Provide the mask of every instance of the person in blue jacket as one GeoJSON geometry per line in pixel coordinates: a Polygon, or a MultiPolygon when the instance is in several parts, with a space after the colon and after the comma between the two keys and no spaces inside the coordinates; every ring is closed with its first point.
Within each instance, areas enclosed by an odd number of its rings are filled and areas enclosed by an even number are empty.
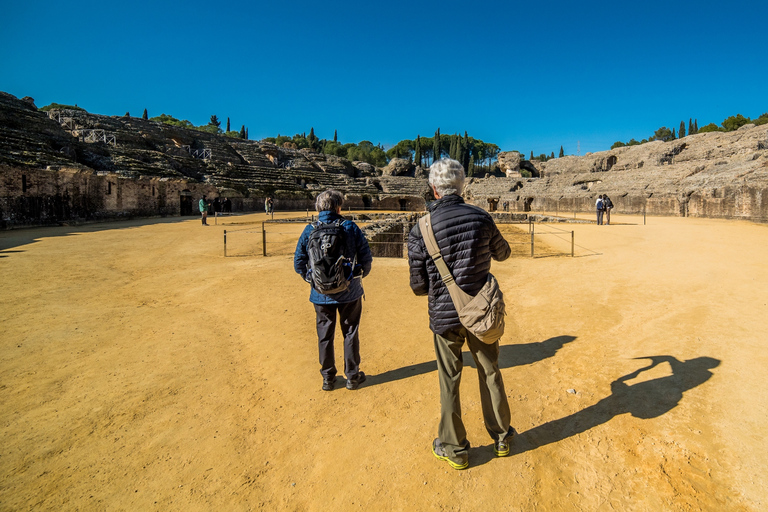
{"type": "MultiPolygon", "coordinates": [[[[342,227],[345,234],[346,247],[344,257],[356,262],[351,281],[347,289],[339,293],[326,295],[312,288],[309,299],[315,308],[319,350],[319,358],[323,380],[322,390],[329,391],[334,390],[337,370],[335,365],[334,338],[336,323],[338,315],[344,339],[344,371],[347,378],[346,387],[350,390],[356,390],[366,379],[364,372],[360,371],[359,329],[364,292],[361,279],[368,275],[371,269],[372,256],[367,240],[358,226],[352,220],[343,220],[342,227]]],[[[336,190],[327,190],[316,197],[316,209],[319,213],[319,222],[329,224],[344,218],[340,215],[344,196],[336,190]]],[[[314,227],[311,223],[303,231],[297,244],[294,257],[294,269],[304,279],[309,282],[309,256],[307,248],[309,237],[314,227]]]]}

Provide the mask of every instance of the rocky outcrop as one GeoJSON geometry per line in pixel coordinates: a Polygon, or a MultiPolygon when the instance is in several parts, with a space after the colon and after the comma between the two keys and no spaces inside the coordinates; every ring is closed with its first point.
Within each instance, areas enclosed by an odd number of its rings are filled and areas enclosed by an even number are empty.
{"type": "Polygon", "coordinates": [[[413,177],[415,168],[414,164],[409,160],[401,158],[393,158],[388,164],[387,166],[382,169],[382,176],[408,176],[413,177]]]}
{"type": "Polygon", "coordinates": [[[383,177],[375,167],[359,162],[354,164],[340,157],[276,146],[272,144],[207,133],[127,116],[103,116],[72,110],[45,113],[37,110],[31,98],[24,101],[0,91],[0,226],[6,227],[134,216],[196,214],[196,203],[201,195],[229,197],[236,211],[260,209],[266,195],[275,198],[275,208],[311,208],[318,192],[332,187],[346,192],[348,204],[355,207],[424,208],[423,183],[402,183],[399,175],[383,177]]]}
{"type": "Polygon", "coordinates": [[[507,177],[517,178],[521,177],[521,167],[520,169],[521,156],[519,152],[514,151],[512,152],[503,152],[498,155],[498,164],[501,171],[505,173],[507,177]]]}
{"type": "Polygon", "coordinates": [[[619,212],[730,218],[739,218],[768,222],[768,125],[747,125],[736,131],[698,134],[667,142],[659,141],[576,157],[572,156],[533,163],[541,174],[540,178],[501,178],[474,181],[468,185],[468,191],[482,204],[486,197],[498,198],[502,205],[506,200],[513,211],[592,211],[597,195],[608,194],[619,212]]]}

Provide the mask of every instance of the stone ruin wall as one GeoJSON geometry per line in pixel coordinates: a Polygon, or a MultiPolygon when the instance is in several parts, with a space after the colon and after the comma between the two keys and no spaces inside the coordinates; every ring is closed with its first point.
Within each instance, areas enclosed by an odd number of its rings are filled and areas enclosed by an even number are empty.
{"type": "MultiPolygon", "coordinates": [[[[79,112],[68,112],[80,131],[70,131],[25,100],[0,92],[0,228],[63,222],[76,222],[135,216],[197,215],[197,202],[202,195],[231,198],[234,211],[262,211],[265,197],[272,196],[278,210],[314,210],[314,197],[328,187],[344,191],[348,208],[423,211],[432,194],[426,182],[426,171],[403,159],[395,159],[384,169],[331,156],[189,130],[131,117],[103,116],[79,112]],[[101,129],[117,136],[117,145],[84,142],[82,134],[85,129],[101,129]],[[211,150],[211,159],[193,158],[188,148],[211,150]]],[[[511,212],[593,212],[597,194],[608,194],[614,203],[616,213],[731,218],[768,222],[768,126],[746,126],[735,132],[699,134],[668,142],[655,142],[577,157],[565,157],[543,162],[522,162],[516,153],[502,153],[498,160],[507,177],[468,178],[465,192],[466,201],[489,210],[500,210],[506,201],[511,212]],[[539,177],[522,178],[521,165],[539,177]]]]}
{"type": "Polygon", "coordinates": [[[541,176],[537,178],[520,178],[519,168],[505,168],[508,178],[469,179],[467,193],[475,204],[488,208],[488,199],[496,200],[500,209],[506,200],[511,211],[594,212],[597,195],[607,194],[613,202],[617,213],[722,218],[768,222],[768,125],[747,125],[736,131],[698,134],[668,142],[659,141],[576,157],[565,157],[544,162],[534,162],[541,176]]]}

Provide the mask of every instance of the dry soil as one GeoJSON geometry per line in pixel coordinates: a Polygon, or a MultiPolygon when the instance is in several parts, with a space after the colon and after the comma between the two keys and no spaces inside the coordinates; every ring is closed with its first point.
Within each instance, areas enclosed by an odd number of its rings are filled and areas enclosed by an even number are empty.
{"type": "MultiPolygon", "coordinates": [[[[309,287],[293,271],[291,253],[302,225],[271,227],[272,255],[223,257],[223,230],[228,228],[230,251],[259,242],[262,213],[201,225],[199,220],[169,219],[0,232],[0,510],[187,510],[649,510],[765,510],[768,506],[767,394],[768,226],[744,222],[687,218],[648,218],[614,215],[614,225],[568,224],[557,228],[575,231],[575,256],[517,257],[493,266],[508,302],[508,330],[501,343],[500,361],[518,435],[509,458],[495,458],[482,422],[476,372],[467,353],[462,390],[463,415],[472,445],[469,470],[456,471],[430,454],[439,408],[437,377],[425,298],[410,293],[407,260],[377,258],[367,279],[361,335],[362,368],[370,377],[359,390],[322,392],[309,287]]],[[[540,238],[557,252],[570,253],[570,234],[548,235],[549,227],[539,225],[540,238]]]]}

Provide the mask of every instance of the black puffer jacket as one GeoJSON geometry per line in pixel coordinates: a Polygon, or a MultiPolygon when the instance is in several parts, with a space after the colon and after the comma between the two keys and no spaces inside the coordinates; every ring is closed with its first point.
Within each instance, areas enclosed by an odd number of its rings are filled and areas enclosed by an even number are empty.
{"type": "MultiPolygon", "coordinates": [[[[462,290],[472,296],[476,295],[486,282],[491,265],[491,258],[501,262],[510,256],[510,247],[499,231],[490,215],[481,208],[465,204],[461,196],[451,195],[437,200],[429,205],[435,237],[444,259],[456,282],[462,290]]],[[[427,250],[418,223],[410,232],[408,243],[408,252],[410,271],[410,285],[416,295],[429,295],[430,328],[434,332],[443,336],[447,331],[462,328],[447,288],[442,281],[435,265],[427,250]]]]}

